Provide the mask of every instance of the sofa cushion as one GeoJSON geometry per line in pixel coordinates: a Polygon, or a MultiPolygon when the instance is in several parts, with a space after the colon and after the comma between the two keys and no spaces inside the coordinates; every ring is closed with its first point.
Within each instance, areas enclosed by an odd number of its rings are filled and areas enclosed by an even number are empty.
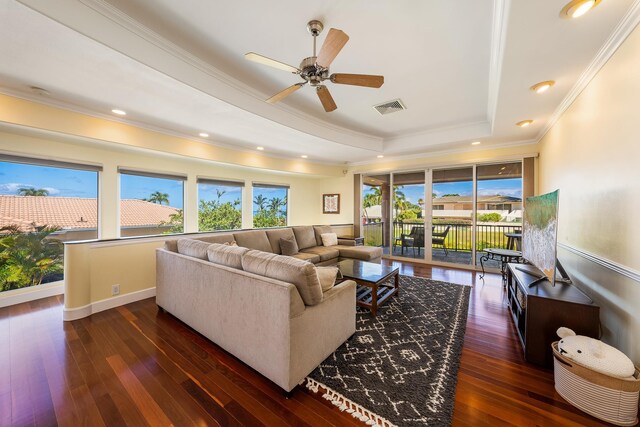
{"type": "Polygon", "coordinates": [[[181,238],[177,242],[177,247],[178,253],[189,256],[205,260],[207,259],[207,251],[210,243],[198,240],[181,238]]]}
{"type": "Polygon", "coordinates": [[[239,246],[237,246],[226,244],[211,244],[207,251],[209,261],[218,264],[238,269],[242,269],[242,256],[246,254],[250,249],[239,246]]]}
{"type": "Polygon", "coordinates": [[[300,250],[312,247],[317,246],[317,243],[314,231],[312,226],[296,226],[298,227],[293,227],[293,229],[299,249],[300,250]]]}
{"type": "Polygon", "coordinates": [[[244,231],[233,234],[234,238],[238,245],[243,247],[257,250],[265,252],[273,252],[266,233],[264,230],[253,230],[251,231],[244,231]]]}
{"type": "Polygon", "coordinates": [[[195,240],[199,240],[210,243],[215,243],[220,244],[229,243],[235,241],[233,234],[229,233],[222,233],[213,235],[210,236],[200,237],[195,240]]]}
{"type": "Polygon", "coordinates": [[[288,237],[295,238],[292,228],[282,228],[280,229],[274,229],[265,231],[271,247],[271,252],[278,254],[281,254],[280,239],[283,238],[290,238],[288,237]]]}
{"type": "Polygon", "coordinates": [[[304,253],[300,252],[292,256],[294,258],[310,262],[315,264],[319,262],[320,262],[320,256],[316,254],[310,253],[304,253]]]}
{"type": "Polygon", "coordinates": [[[321,236],[323,241],[322,245],[326,247],[335,246],[338,244],[338,240],[337,235],[336,233],[323,233],[321,236]]]}
{"type": "Polygon", "coordinates": [[[164,245],[164,249],[171,252],[178,252],[177,245],[177,239],[175,240],[169,240],[165,241],[164,245]]]}
{"type": "Polygon", "coordinates": [[[286,238],[280,238],[280,248],[283,255],[290,256],[296,255],[299,252],[297,244],[294,236],[286,238]]]}
{"type": "Polygon", "coordinates": [[[315,247],[308,248],[300,251],[302,252],[315,254],[320,256],[320,260],[321,262],[340,257],[340,252],[337,246],[330,247],[318,246],[313,246],[315,247]]]}
{"type": "Polygon", "coordinates": [[[301,297],[305,304],[310,306],[318,304],[322,301],[322,289],[319,281],[316,268],[312,263],[300,260],[293,257],[279,255],[252,250],[246,253],[242,259],[242,266],[245,271],[274,279],[283,281],[295,285],[301,297]]]}
{"type": "Polygon", "coordinates": [[[340,257],[350,258],[354,259],[358,259],[366,261],[374,260],[382,257],[383,253],[383,249],[381,247],[365,246],[350,246],[339,245],[330,248],[333,249],[338,249],[340,257]]]}
{"type": "Polygon", "coordinates": [[[331,266],[324,267],[320,267],[316,267],[318,277],[323,293],[327,292],[330,289],[334,286],[335,282],[339,272],[339,268],[331,266]]]}
{"type": "Polygon", "coordinates": [[[323,244],[322,238],[321,235],[327,233],[332,233],[333,231],[331,226],[327,225],[322,225],[324,226],[313,226],[316,239],[316,246],[322,246],[323,244]]]}

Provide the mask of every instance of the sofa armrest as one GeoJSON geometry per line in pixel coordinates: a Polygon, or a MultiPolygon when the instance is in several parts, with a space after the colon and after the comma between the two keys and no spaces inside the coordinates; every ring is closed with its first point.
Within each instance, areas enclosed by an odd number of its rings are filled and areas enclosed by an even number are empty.
{"type": "Polygon", "coordinates": [[[353,239],[344,239],[338,238],[338,245],[351,246],[356,246],[356,241],[353,239]]]}

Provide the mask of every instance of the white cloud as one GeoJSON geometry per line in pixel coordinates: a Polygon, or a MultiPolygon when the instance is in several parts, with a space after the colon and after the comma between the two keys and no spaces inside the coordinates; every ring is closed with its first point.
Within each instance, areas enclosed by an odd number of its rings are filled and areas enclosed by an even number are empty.
{"type": "MultiPolygon", "coordinates": [[[[21,183],[6,183],[4,184],[0,184],[0,194],[5,195],[17,195],[19,188],[39,188],[31,184],[21,183]]],[[[50,195],[60,194],[60,190],[56,188],[50,187],[44,187],[44,189],[48,191],[50,195]]]]}
{"type": "Polygon", "coordinates": [[[16,194],[18,190],[18,189],[26,187],[33,187],[29,184],[19,183],[7,183],[3,184],[0,184],[0,194],[16,194]]]}
{"type": "Polygon", "coordinates": [[[517,197],[520,198],[522,193],[520,189],[514,188],[492,188],[490,189],[481,189],[478,191],[478,195],[483,196],[494,196],[499,194],[505,196],[517,197]]]}

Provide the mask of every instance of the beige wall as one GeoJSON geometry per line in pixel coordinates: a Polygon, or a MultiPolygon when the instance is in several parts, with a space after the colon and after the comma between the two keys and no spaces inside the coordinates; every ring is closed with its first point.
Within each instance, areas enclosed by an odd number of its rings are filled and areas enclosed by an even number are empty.
{"type": "MultiPolygon", "coordinates": [[[[185,183],[185,232],[197,232],[197,176],[243,180],[246,184],[243,197],[243,228],[252,228],[252,181],[289,184],[289,225],[352,223],[352,175],[342,173],[342,167],[336,175],[331,170],[329,176],[262,170],[255,168],[227,165],[175,155],[169,155],[110,143],[82,141],[58,135],[54,138],[27,135],[20,133],[0,132],[0,152],[60,160],[97,164],[103,167],[99,184],[99,230],[101,239],[113,239],[119,236],[119,192],[118,165],[145,170],[172,173],[185,174],[189,177],[185,183]],[[322,215],[322,193],[342,193],[341,213],[337,215],[322,215]]],[[[120,284],[120,296],[155,287],[155,248],[163,244],[164,238],[157,239],[74,245],[67,245],[65,249],[65,310],[74,309],[111,299],[111,285],[120,284]]]]}
{"type": "Polygon", "coordinates": [[[559,258],[567,264],[578,285],[600,305],[605,340],[628,353],[636,363],[640,363],[640,267],[640,222],[637,218],[640,213],[640,129],[637,122],[640,116],[640,27],[636,29],[542,140],[539,160],[541,193],[560,189],[559,240],[561,247],[559,258]]]}

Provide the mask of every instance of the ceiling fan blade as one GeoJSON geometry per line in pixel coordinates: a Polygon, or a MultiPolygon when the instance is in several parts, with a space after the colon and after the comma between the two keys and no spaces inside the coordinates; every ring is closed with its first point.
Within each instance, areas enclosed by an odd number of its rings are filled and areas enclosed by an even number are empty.
{"type": "Polygon", "coordinates": [[[326,112],[334,111],[337,107],[327,87],[325,86],[317,86],[317,94],[326,112]]]}
{"type": "Polygon", "coordinates": [[[301,71],[297,68],[292,66],[276,60],[267,57],[253,52],[245,53],[245,59],[265,65],[293,73],[298,73],[301,71]]]}
{"type": "Polygon", "coordinates": [[[331,28],[321,48],[316,60],[317,64],[324,68],[329,68],[329,66],[342,49],[349,39],[348,35],[342,31],[337,29],[331,28]]]}
{"type": "Polygon", "coordinates": [[[339,84],[343,84],[360,86],[376,88],[380,88],[384,83],[384,76],[371,75],[355,74],[332,74],[330,78],[333,83],[339,84]]]}
{"type": "Polygon", "coordinates": [[[266,100],[267,103],[274,104],[280,101],[294,92],[301,88],[306,83],[297,83],[285,89],[266,100]]]}

